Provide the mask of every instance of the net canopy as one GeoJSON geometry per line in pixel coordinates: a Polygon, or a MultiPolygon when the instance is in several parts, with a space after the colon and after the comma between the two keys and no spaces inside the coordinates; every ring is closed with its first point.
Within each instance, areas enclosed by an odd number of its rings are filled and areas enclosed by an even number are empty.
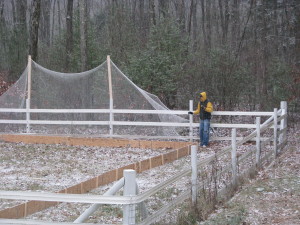
{"type": "MultiPolygon", "coordinates": [[[[143,90],[136,85],[110,60],[110,64],[106,61],[99,66],[91,70],[80,73],[63,73],[52,71],[43,67],[35,62],[31,60],[31,78],[28,86],[28,81],[29,67],[27,67],[17,82],[6,91],[0,98],[0,108],[23,109],[44,109],[44,112],[30,112],[30,133],[65,134],[97,135],[110,134],[112,128],[106,122],[116,121],[139,122],[186,122],[186,119],[177,115],[167,114],[131,113],[116,113],[110,114],[109,109],[138,110],[168,110],[168,108],[160,101],[158,97],[143,90]],[[109,72],[108,65],[110,65],[111,75],[111,87],[110,85],[109,72]],[[107,112],[97,113],[97,110],[104,109],[108,110],[107,112]],[[65,109],[65,112],[54,110],[65,109]],[[83,109],[91,110],[85,113],[83,109]],[[105,122],[102,125],[99,121],[105,122]],[[74,111],[81,110],[79,113],[74,111]]],[[[183,132],[178,128],[167,126],[143,126],[130,123],[126,125],[113,125],[113,135],[167,136],[178,136],[178,132],[183,132]]],[[[25,112],[0,112],[0,126],[1,132],[26,132],[26,124],[24,121],[29,119],[25,112]],[[17,124],[16,120],[23,121],[17,124]],[[5,120],[11,122],[2,122],[5,120]]]]}

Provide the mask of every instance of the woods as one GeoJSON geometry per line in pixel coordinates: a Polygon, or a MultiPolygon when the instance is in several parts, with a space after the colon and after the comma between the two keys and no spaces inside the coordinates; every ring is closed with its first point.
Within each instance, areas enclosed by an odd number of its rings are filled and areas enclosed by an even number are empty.
{"type": "Polygon", "coordinates": [[[140,87],[158,96],[169,108],[187,108],[189,99],[197,100],[198,93],[203,90],[207,91],[217,110],[232,110],[236,107],[243,107],[252,110],[267,110],[275,107],[280,100],[287,100],[291,110],[299,108],[300,84],[300,3],[296,0],[150,0],[98,0],[0,0],[0,74],[9,82],[16,81],[26,66],[28,53],[38,63],[49,69],[64,72],[81,72],[95,67],[105,61],[107,54],[140,87]]]}

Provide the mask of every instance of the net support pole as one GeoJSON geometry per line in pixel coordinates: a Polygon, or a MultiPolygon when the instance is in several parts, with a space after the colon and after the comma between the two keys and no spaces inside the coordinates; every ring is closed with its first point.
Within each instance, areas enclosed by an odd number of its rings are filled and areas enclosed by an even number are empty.
{"type": "Polygon", "coordinates": [[[192,203],[195,207],[196,206],[197,200],[197,149],[198,149],[197,145],[192,145],[191,148],[191,163],[192,175],[191,179],[192,187],[192,203]]]}
{"type": "Polygon", "coordinates": [[[233,128],[232,131],[232,148],[231,152],[232,166],[232,182],[235,187],[237,183],[237,156],[236,149],[237,151],[236,144],[236,128],[233,128]]]}
{"type": "Polygon", "coordinates": [[[256,133],[257,131],[256,138],[256,167],[259,168],[260,166],[261,150],[261,145],[260,141],[261,135],[260,129],[261,119],[260,117],[256,117],[256,133]]]}
{"type": "MultiPolygon", "coordinates": [[[[125,179],[124,190],[124,196],[135,196],[137,192],[136,189],[136,171],[131,169],[126,169],[125,171],[124,169],[123,175],[125,179]]],[[[123,208],[123,224],[127,224],[125,225],[131,224],[135,224],[135,208],[136,208],[135,204],[131,204],[129,205],[125,205],[123,208]]]]}
{"type": "MultiPolygon", "coordinates": [[[[191,143],[193,141],[192,136],[193,138],[193,126],[192,128],[193,120],[193,115],[189,114],[189,135],[191,143]]],[[[189,111],[193,111],[193,100],[189,100],[189,111]]]]}
{"type": "Polygon", "coordinates": [[[112,85],[111,62],[109,54],[107,57],[108,74],[109,90],[109,107],[110,111],[109,116],[109,135],[113,135],[113,100],[112,85]]]}
{"type": "Polygon", "coordinates": [[[27,80],[28,84],[27,85],[27,91],[26,108],[26,132],[29,133],[30,131],[30,111],[31,95],[31,81],[32,65],[31,55],[28,56],[28,60],[27,73],[28,73],[27,80]]]}

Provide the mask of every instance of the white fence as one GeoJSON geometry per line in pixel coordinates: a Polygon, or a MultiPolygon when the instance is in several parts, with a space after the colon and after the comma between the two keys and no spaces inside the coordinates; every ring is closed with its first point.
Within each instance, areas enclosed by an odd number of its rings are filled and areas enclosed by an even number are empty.
{"type": "MultiPolygon", "coordinates": [[[[256,123],[248,127],[256,129],[252,133],[248,135],[241,140],[236,140],[236,127],[232,125],[231,145],[200,161],[195,161],[196,149],[195,145],[192,149],[192,167],[180,172],[156,186],[140,194],[128,196],[104,196],[85,194],[73,194],[51,193],[29,192],[0,191],[0,199],[27,200],[79,203],[100,204],[112,204],[128,206],[132,208],[136,208],[132,206],[142,203],[147,204],[148,199],[164,190],[171,185],[177,182],[181,182],[181,178],[190,177],[192,186],[186,186],[186,189],[179,191],[173,199],[145,218],[136,218],[136,214],[124,213],[123,224],[151,224],[158,220],[170,210],[190,197],[195,205],[203,196],[203,191],[206,191],[217,196],[231,186],[238,183],[240,178],[242,178],[253,170],[263,167],[274,159],[282,150],[286,144],[287,140],[286,132],[287,130],[287,125],[286,102],[281,102],[281,110],[274,109],[274,112],[268,113],[258,113],[255,115],[271,116],[262,125],[260,117],[256,117],[256,123]],[[243,145],[252,139],[256,140],[256,145],[243,145]],[[269,128],[274,128],[270,136],[269,128]]],[[[21,219],[17,220],[5,219],[0,219],[0,224],[72,224],[70,223],[56,223],[40,221],[30,221],[21,219]]],[[[243,112],[231,112],[237,115],[246,115],[249,113],[243,112]]],[[[226,115],[226,112],[217,112],[221,114],[226,115]]]]}
{"type": "MultiPolygon", "coordinates": [[[[26,126],[26,133],[31,133],[31,125],[70,125],[74,126],[79,125],[86,125],[107,126],[109,131],[106,135],[101,134],[101,136],[117,137],[122,136],[135,137],[129,133],[126,135],[122,135],[114,134],[113,129],[114,126],[125,126],[156,127],[167,127],[186,128],[188,131],[186,135],[176,136],[136,136],[141,138],[174,139],[198,139],[197,134],[192,129],[199,127],[199,123],[193,121],[194,117],[190,115],[188,120],[184,122],[153,122],[121,121],[117,121],[113,118],[115,114],[142,114],[165,115],[176,115],[187,116],[188,111],[180,110],[137,110],[115,109],[31,109],[29,106],[24,109],[0,108],[0,113],[26,113],[26,119],[11,120],[9,119],[0,119],[0,124],[18,124],[26,126]],[[31,119],[31,114],[46,114],[52,114],[109,114],[109,121],[78,121],[74,120],[70,121],[64,120],[37,120],[31,119]]],[[[216,111],[211,114],[214,116],[233,116],[268,117],[273,116],[275,112],[256,112],[234,111],[216,111]]],[[[230,123],[221,123],[211,122],[211,128],[237,128],[256,129],[256,125],[253,120],[253,123],[238,123],[234,124],[230,123]]],[[[281,109],[276,112],[282,115],[286,112],[286,102],[281,102],[281,109]]],[[[212,136],[212,140],[228,140],[228,138],[212,136]]],[[[192,109],[193,101],[191,99],[190,104],[190,112],[192,109]]]]}

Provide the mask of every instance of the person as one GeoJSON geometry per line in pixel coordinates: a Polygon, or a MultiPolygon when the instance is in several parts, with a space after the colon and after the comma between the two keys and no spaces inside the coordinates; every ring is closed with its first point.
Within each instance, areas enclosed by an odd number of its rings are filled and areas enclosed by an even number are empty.
{"type": "Polygon", "coordinates": [[[200,95],[200,101],[198,102],[198,106],[196,110],[197,111],[190,111],[187,113],[192,114],[199,114],[200,118],[199,134],[200,138],[200,145],[201,147],[205,147],[208,146],[209,142],[209,132],[210,126],[211,114],[213,111],[213,106],[211,102],[207,99],[207,95],[206,92],[201,92],[200,95]]]}

